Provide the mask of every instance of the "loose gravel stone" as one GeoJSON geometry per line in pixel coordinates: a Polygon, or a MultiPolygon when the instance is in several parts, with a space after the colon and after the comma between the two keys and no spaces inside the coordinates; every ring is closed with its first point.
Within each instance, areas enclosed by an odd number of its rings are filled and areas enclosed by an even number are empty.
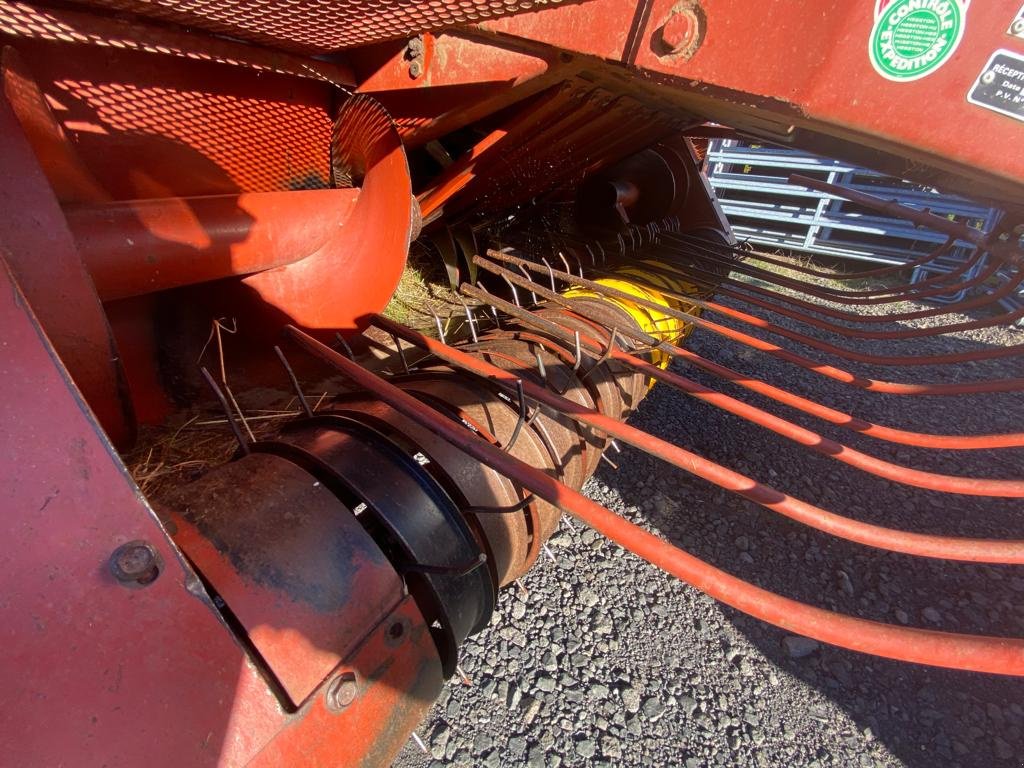
{"type": "Polygon", "coordinates": [[[783,643],[786,651],[791,658],[796,659],[800,659],[813,653],[821,646],[818,642],[810,638],[790,635],[784,638],[783,643]]]}
{"type": "MultiPolygon", "coordinates": [[[[549,542],[555,562],[542,555],[521,586],[502,590],[492,625],[465,643],[460,663],[474,685],[449,682],[420,732],[430,755],[411,742],[398,758],[396,768],[563,766],[705,766],[928,768],[987,768],[1016,765],[1024,751],[1024,681],[900,663],[817,644],[809,654],[791,658],[788,638],[802,648],[812,642],[742,615],[646,564],[569,518],[549,542]]],[[[716,566],[769,590],[833,611],[900,625],[991,635],[1024,635],[1024,575],[1012,567],[949,563],[883,552],[828,537],[621,445],[617,471],[603,463],[583,491],[596,502],[716,566]]],[[[853,518],[889,527],[981,538],[1023,538],[1019,500],[958,496],[898,486],[814,453],[659,384],[642,403],[630,423],[799,498],[853,518]]],[[[867,392],[812,374],[698,330],[686,343],[697,354],[875,423],[937,434],[997,434],[1024,425],[1024,396],[1018,393],[923,399],[867,392]]],[[[979,477],[1024,476],[1024,449],[942,452],[892,444],[815,420],[676,361],[672,370],[879,458],[932,472],[979,477]]],[[[844,347],[877,355],[935,355],[980,346],[1024,344],[1024,330],[994,327],[906,341],[842,341],[844,347]]],[[[862,376],[898,381],[944,381],[1020,377],[1020,360],[1011,358],[954,368],[848,365],[862,376]]],[[[919,329],[937,321],[925,319],[869,326],[879,330],[919,329]]],[[[778,338],[714,315],[715,320],[775,343],[778,338]]],[[[809,331],[787,317],[770,316],[782,328],[809,331]]],[[[937,305],[904,303],[896,311],[931,309],[937,305]]],[[[722,303],[747,311],[751,308],[724,297],[722,303]]],[[[978,319],[955,314],[944,324],[978,319]]]]}

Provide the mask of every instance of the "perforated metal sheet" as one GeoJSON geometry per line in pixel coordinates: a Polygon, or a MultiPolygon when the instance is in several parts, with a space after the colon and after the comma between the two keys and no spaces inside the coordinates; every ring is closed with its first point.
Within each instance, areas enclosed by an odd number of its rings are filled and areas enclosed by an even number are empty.
{"type": "Polygon", "coordinates": [[[422,0],[416,3],[406,0],[88,0],[85,4],[157,18],[286,49],[310,53],[330,51],[455,25],[478,22],[561,4],[567,0],[422,0]]]}

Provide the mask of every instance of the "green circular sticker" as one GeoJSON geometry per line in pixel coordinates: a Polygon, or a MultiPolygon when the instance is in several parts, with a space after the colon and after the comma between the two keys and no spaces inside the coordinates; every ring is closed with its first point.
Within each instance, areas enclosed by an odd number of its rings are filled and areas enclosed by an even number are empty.
{"type": "Polygon", "coordinates": [[[885,78],[896,81],[910,81],[926,76],[941,66],[955,51],[963,35],[963,8],[958,0],[895,0],[882,11],[875,20],[869,44],[870,59],[875,69],[885,78]]]}

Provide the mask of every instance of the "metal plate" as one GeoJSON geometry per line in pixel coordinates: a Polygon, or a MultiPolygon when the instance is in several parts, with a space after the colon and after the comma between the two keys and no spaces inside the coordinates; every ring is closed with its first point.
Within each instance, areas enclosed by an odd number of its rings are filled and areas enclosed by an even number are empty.
{"type": "Polygon", "coordinates": [[[210,472],[193,483],[179,487],[167,501],[182,517],[174,538],[245,629],[250,640],[295,706],[301,704],[363,637],[396,607],[403,597],[403,584],[395,570],[349,509],[316,478],[288,460],[268,454],[253,453],[210,472]]]}
{"type": "Polygon", "coordinates": [[[968,102],[1020,121],[1024,121],[1024,57],[1008,50],[1003,49],[995,52],[985,66],[967,97],[968,102]]]}

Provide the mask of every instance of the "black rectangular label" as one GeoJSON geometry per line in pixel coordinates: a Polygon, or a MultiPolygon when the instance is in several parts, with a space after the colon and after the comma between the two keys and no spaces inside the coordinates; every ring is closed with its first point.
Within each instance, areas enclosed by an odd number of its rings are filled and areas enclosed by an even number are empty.
{"type": "Polygon", "coordinates": [[[1024,122],[1024,57],[1007,50],[999,50],[994,53],[982,71],[968,95],[967,100],[971,103],[1000,113],[1024,122]]]}

